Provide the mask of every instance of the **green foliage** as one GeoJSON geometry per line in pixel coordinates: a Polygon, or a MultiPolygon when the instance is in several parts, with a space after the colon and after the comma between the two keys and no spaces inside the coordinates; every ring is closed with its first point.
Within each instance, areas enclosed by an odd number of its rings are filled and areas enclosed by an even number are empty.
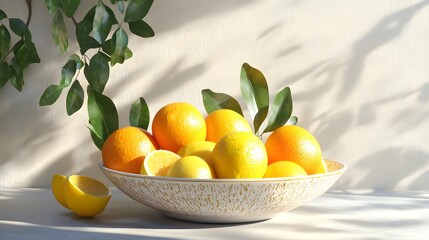
{"type": "Polygon", "coordinates": [[[24,83],[24,70],[31,64],[36,63],[40,63],[40,59],[35,46],[32,40],[32,36],[26,24],[21,19],[13,18],[8,18],[7,14],[2,10],[0,8],[0,85],[0,89],[6,85],[8,81],[19,91],[22,91],[24,83]],[[18,39],[16,43],[13,43],[11,33],[13,33],[18,39]]]}
{"type": "Polygon", "coordinates": [[[243,116],[244,116],[240,105],[236,99],[229,95],[224,93],[216,93],[209,89],[205,89],[201,91],[205,108],[208,114],[209,113],[221,109],[229,109],[234,111],[238,113],[243,116]]]}
{"type": "Polygon", "coordinates": [[[139,127],[144,129],[147,130],[150,120],[149,108],[144,98],[141,97],[135,101],[132,105],[130,109],[129,118],[130,125],[133,126],[139,127]]]}
{"type": "MultiPolygon", "coordinates": [[[[79,53],[71,53],[69,58],[62,67],[58,83],[49,85],[40,97],[39,106],[45,106],[54,104],[66,89],[66,114],[71,115],[81,109],[86,95],[88,102],[89,131],[96,146],[101,149],[105,140],[112,132],[118,128],[118,115],[116,107],[112,100],[103,93],[110,76],[110,67],[124,62],[133,56],[133,52],[128,47],[129,37],[122,23],[127,23],[131,33],[144,38],[155,36],[153,29],[143,20],[153,3],[153,0],[114,0],[106,1],[100,0],[87,11],[83,19],[77,21],[74,16],[82,0],[44,0],[47,11],[52,15],[51,30],[51,39],[62,53],[67,53],[69,44],[69,32],[75,34],[79,48],[79,53]],[[115,5],[121,14],[121,24],[108,4],[115,5]],[[82,85],[80,73],[82,70],[88,83],[86,94],[82,85]],[[68,31],[66,21],[72,21],[75,26],[74,31],[68,31]]],[[[36,47],[32,41],[32,36],[28,26],[31,16],[31,11],[26,23],[20,19],[8,17],[4,11],[0,9],[0,89],[9,82],[20,92],[24,84],[24,70],[31,64],[40,62],[36,47]],[[16,43],[11,43],[12,33],[19,38],[16,43]]],[[[140,97],[130,108],[130,124],[147,129],[149,122],[149,110],[144,99],[140,97]]],[[[26,1],[30,11],[32,1],[26,1]]]]}
{"type": "MultiPolygon", "coordinates": [[[[299,119],[295,116],[291,116],[293,107],[291,92],[289,87],[284,88],[276,94],[270,109],[269,90],[268,85],[264,75],[258,69],[254,68],[245,62],[242,66],[240,76],[240,82],[241,94],[251,115],[253,122],[254,132],[259,135],[259,129],[268,116],[268,122],[261,134],[273,131],[286,124],[295,125],[299,119]]],[[[204,89],[202,92],[203,101],[205,109],[209,113],[218,109],[231,109],[242,115],[243,115],[241,108],[237,100],[225,93],[216,93],[208,89],[204,89]]]]}

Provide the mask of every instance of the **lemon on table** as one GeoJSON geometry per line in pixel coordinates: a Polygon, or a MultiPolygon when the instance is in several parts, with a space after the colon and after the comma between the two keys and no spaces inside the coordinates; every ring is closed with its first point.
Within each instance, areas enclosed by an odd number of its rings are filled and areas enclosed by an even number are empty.
{"type": "Polygon", "coordinates": [[[92,178],[84,176],[78,175],[71,175],[68,179],[65,185],[64,192],[64,196],[66,204],[70,210],[71,210],[76,214],[82,217],[92,217],[102,212],[109,201],[111,197],[111,193],[109,189],[102,183],[92,178]]]}
{"type": "Polygon", "coordinates": [[[68,180],[66,176],[59,174],[55,174],[52,179],[51,183],[52,189],[53,194],[55,198],[63,207],[68,208],[67,204],[66,203],[64,195],[64,191],[65,185],[66,185],[68,180]]]}
{"type": "Polygon", "coordinates": [[[268,165],[264,178],[269,178],[288,177],[303,176],[307,176],[307,174],[305,170],[299,165],[293,162],[287,161],[278,161],[268,165]]]}
{"type": "Polygon", "coordinates": [[[217,143],[222,137],[231,132],[243,131],[246,132],[252,132],[252,129],[246,119],[238,113],[232,110],[228,109],[220,109],[210,113],[205,119],[206,124],[207,128],[207,133],[206,140],[217,143]]]}
{"type": "Polygon", "coordinates": [[[305,129],[301,127],[293,125],[285,125],[273,131],[267,139],[265,144],[268,156],[269,163],[285,160],[294,162],[301,166],[309,175],[316,174],[326,173],[327,169],[324,161],[319,143],[313,135],[305,129]]]}
{"type": "Polygon", "coordinates": [[[181,158],[175,162],[173,164],[168,171],[167,176],[171,177],[184,178],[189,178],[208,179],[212,179],[211,170],[205,160],[197,156],[187,156],[181,158]]]}
{"type": "Polygon", "coordinates": [[[171,165],[179,159],[180,159],[180,156],[173,152],[166,150],[157,150],[148,154],[145,159],[144,162],[141,167],[140,173],[144,175],[155,176],[166,176],[167,172],[171,165]]]}
{"type": "Polygon", "coordinates": [[[189,156],[197,156],[203,159],[204,159],[211,169],[212,177],[215,178],[215,176],[213,168],[213,155],[212,153],[214,148],[216,144],[214,142],[206,141],[196,141],[188,144],[181,148],[177,153],[178,155],[182,157],[189,156]]]}
{"type": "Polygon", "coordinates": [[[266,172],[268,161],[265,147],[261,140],[253,134],[249,132],[231,132],[223,137],[216,145],[213,151],[214,160],[213,164],[216,176],[219,178],[262,178],[266,172]]]}

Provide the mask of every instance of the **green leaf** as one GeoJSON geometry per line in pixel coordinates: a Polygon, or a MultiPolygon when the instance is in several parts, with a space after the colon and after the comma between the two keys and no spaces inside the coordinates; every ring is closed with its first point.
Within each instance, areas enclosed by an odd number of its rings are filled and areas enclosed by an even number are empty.
{"type": "Polygon", "coordinates": [[[238,113],[243,116],[244,116],[241,108],[237,100],[235,99],[231,96],[227,94],[223,93],[216,93],[209,89],[205,89],[201,91],[203,99],[204,106],[208,114],[216,110],[223,109],[229,109],[234,111],[238,113]]]}
{"type": "Polygon", "coordinates": [[[59,11],[56,11],[52,20],[51,31],[51,36],[55,43],[57,45],[61,52],[66,52],[68,48],[68,44],[67,31],[63,16],[62,11],[58,10],[59,11]]]}
{"type": "Polygon", "coordinates": [[[80,57],[76,54],[72,54],[69,58],[69,61],[74,61],[76,64],[76,69],[80,69],[82,68],[84,64],[80,57]]]}
{"type": "Polygon", "coordinates": [[[69,60],[62,68],[61,74],[60,87],[65,88],[69,86],[72,80],[72,79],[76,72],[76,62],[72,60],[69,60]]]}
{"type": "Polygon", "coordinates": [[[29,41],[31,41],[31,34],[26,25],[21,19],[14,18],[10,18],[9,20],[9,24],[12,31],[13,32],[18,36],[22,38],[24,38],[29,41]]]}
{"type": "Polygon", "coordinates": [[[4,87],[4,86],[10,78],[10,73],[9,66],[6,62],[2,62],[1,64],[0,62],[0,89],[4,87]]]}
{"type": "Polygon", "coordinates": [[[66,106],[67,114],[70,116],[80,109],[82,107],[84,99],[84,91],[80,84],[78,80],[75,80],[69,90],[67,95],[66,102],[66,106]]]}
{"type": "Polygon", "coordinates": [[[133,52],[127,47],[124,52],[125,57],[125,61],[126,60],[132,57],[133,56],[133,52]]]}
{"type": "Polygon", "coordinates": [[[106,10],[105,6],[101,0],[99,0],[96,8],[95,13],[93,24],[93,29],[94,37],[97,41],[100,44],[104,42],[110,32],[112,25],[110,21],[110,17],[108,12],[106,10]]]}
{"type": "Polygon", "coordinates": [[[105,8],[109,15],[109,19],[112,25],[117,24],[119,24],[113,11],[113,10],[106,5],[105,4],[105,8]]]}
{"type": "MultiPolygon", "coordinates": [[[[105,141],[109,135],[118,129],[118,115],[117,110],[112,100],[106,96],[94,90],[88,86],[87,90],[88,96],[88,109],[89,121],[95,134],[93,135],[99,136],[101,140],[105,141]]],[[[100,144],[96,145],[99,146],[100,144]]]]}
{"type": "Polygon", "coordinates": [[[293,106],[292,105],[292,101],[291,92],[289,87],[284,87],[281,91],[277,93],[274,99],[269,116],[267,127],[265,128],[264,133],[273,131],[282,126],[288,121],[291,115],[293,106]]]}
{"type": "Polygon", "coordinates": [[[0,9],[0,20],[7,18],[7,16],[5,12],[0,9]]]}
{"type": "Polygon", "coordinates": [[[124,9],[125,5],[123,1],[119,1],[117,2],[118,10],[122,13],[124,13],[125,9],[125,7],[124,9]]]}
{"type": "Polygon", "coordinates": [[[50,85],[44,92],[41,97],[39,101],[39,106],[42,106],[51,105],[57,101],[62,92],[62,87],[61,87],[57,85],[50,85]]]}
{"type": "Polygon", "coordinates": [[[291,116],[287,122],[286,125],[296,125],[298,121],[298,117],[296,116],[291,116]]]}
{"type": "Polygon", "coordinates": [[[98,148],[100,149],[98,150],[102,150],[102,147],[104,143],[104,140],[99,136],[98,135],[98,134],[92,125],[90,121],[89,124],[88,129],[90,130],[90,134],[92,139],[94,143],[97,147],[98,148]]]}
{"type": "Polygon", "coordinates": [[[153,0],[130,0],[126,9],[125,14],[124,21],[127,22],[135,22],[140,20],[146,16],[153,2],[153,0]]]}
{"type": "Polygon", "coordinates": [[[39,57],[35,46],[34,43],[27,41],[22,41],[22,44],[16,45],[18,47],[14,47],[15,59],[18,66],[22,69],[23,69],[27,68],[29,64],[34,63],[40,63],[40,59],[39,57]]]}
{"type": "Polygon", "coordinates": [[[269,103],[269,97],[268,86],[265,78],[263,74],[258,70],[252,67],[248,63],[243,63],[241,70],[240,81],[241,93],[253,118],[257,114],[259,110],[265,107],[268,107],[269,103]]]}
{"type": "Polygon", "coordinates": [[[144,38],[153,37],[155,34],[153,30],[147,23],[142,20],[139,20],[139,21],[127,23],[129,24],[129,28],[131,32],[139,36],[144,38]]]}
{"type": "Polygon", "coordinates": [[[130,109],[129,118],[130,125],[133,126],[139,127],[144,129],[147,130],[149,123],[150,119],[150,115],[148,106],[144,98],[141,97],[133,103],[130,109]]]}
{"type": "Polygon", "coordinates": [[[76,11],[80,3],[80,0],[60,0],[60,4],[61,8],[66,16],[68,17],[72,17],[76,11]]]}
{"type": "Polygon", "coordinates": [[[269,107],[267,106],[262,108],[261,108],[254,117],[253,122],[254,129],[255,133],[258,133],[260,127],[266,118],[268,113],[269,107]]]}
{"type": "Polygon", "coordinates": [[[14,67],[10,67],[9,69],[11,77],[10,76],[10,81],[13,86],[20,92],[22,91],[22,88],[24,84],[23,71],[22,69],[15,69],[14,67]]]}
{"type": "Polygon", "coordinates": [[[10,47],[11,37],[9,32],[5,25],[1,25],[0,28],[0,60],[1,60],[8,54],[10,47]]]}
{"type": "Polygon", "coordinates": [[[128,43],[128,37],[125,31],[121,28],[119,28],[115,33],[115,46],[113,55],[111,55],[111,62],[112,66],[116,64],[117,63],[123,63],[125,59],[125,51],[127,47],[128,43]]]}
{"type": "Polygon", "coordinates": [[[95,8],[97,7],[92,7],[85,16],[83,20],[77,24],[76,29],[76,34],[77,40],[79,44],[81,54],[85,54],[88,49],[94,48],[98,48],[100,45],[95,39],[90,36],[89,36],[93,28],[93,22],[95,14],[95,8]]]}
{"type": "Polygon", "coordinates": [[[50,14],[54,14],[57,10],[60,4],[60,0],[45,0],[45,4],[50,14]]]}
{"type": "Polygon", "coordinates": [[[109,76],[109,70],[110,72],[108,61],[108,57],[100,51],[92,57],[89,64],[84,69],[84,73],[92,89],[100,93],[102,93],[108,80],[109,76]]]}

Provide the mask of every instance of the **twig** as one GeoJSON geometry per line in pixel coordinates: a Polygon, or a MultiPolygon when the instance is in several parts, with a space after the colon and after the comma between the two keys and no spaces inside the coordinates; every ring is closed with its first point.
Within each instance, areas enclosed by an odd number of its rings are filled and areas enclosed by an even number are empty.
{"type": "Polygon", "coordinates": [[[77,26],[78,23],[77,22],[74,17],[73,15],[71,18],[75,26],[77,26]]]}
{"type": "Polygon", "coordinates": [[[28,11],[28,15],[26,23],[27,28],[28,27],[30,23],[32,16],[32,0],[26,0],[28,11]]]}

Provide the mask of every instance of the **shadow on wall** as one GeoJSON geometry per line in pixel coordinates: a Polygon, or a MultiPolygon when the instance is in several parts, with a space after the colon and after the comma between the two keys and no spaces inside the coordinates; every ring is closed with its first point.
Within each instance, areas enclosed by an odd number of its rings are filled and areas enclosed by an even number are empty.
{"type": "Polygon", "coordinates": [[[397,147],[395,148],[391,147],[369,155],[358,161],[359,162],[355,165],[355,169],[364,173],[357,185],[363,188],[387,189],[404,188],[414,190],[422,190],[427,189],[427,178],[429,174],[429,152],[425,152],[420,150],[405,149],[397,147]]]}
{"type": "Polygon", "coordinates": [[[415,14],[429,3],[429,1],[426,0],[409,7],[401,10],[384,18],[371,30],[354,45],[353,50],[352,57],[348,63],[344,75],[344,79],[342,82],[342,86],[339,91],[338,95],[338,99],[341,100],[347,99],[351,92],[356,86],[363,71],[365,66],[365,60],[373,51],[396,38],[400,36],[406,24],[409,23],[412,18],[415,14]]]}
{"type": "Polygon", "coordinates": [[[148,15],[148,23],[152,26],[157,34],[161,34],[170,30],[172,30],[185,25],[200,18],[205,18],[211,15],[219,14],[228,11],[233,11],[239,8],[254,2],[254,0],[245,0],[223,1],[201,0],[174,1],[166,0],[156,0],[154,3],[148,15]]]}

